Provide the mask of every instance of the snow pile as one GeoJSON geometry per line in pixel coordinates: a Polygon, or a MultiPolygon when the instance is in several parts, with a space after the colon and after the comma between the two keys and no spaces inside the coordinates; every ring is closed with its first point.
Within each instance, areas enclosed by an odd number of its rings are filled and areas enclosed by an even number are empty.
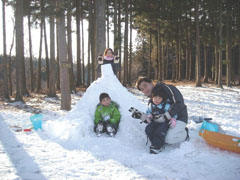
{"type": "MultiPolygon", "coordinates": [[[[166,146],[165,150],[157,155],[149,154],[149,144],[145,146],[146,139],[144,131],[145,124],[139,124],[139,121],[131,118],[128,109],[132,105],[144,111],[146,101],[142,101],[145,97],[135,89],[130,90],[142,103],[138,102],[118,81],[114,76],[106,76],[112,72],[107,70],[103,77],[94,82],[71,112],[59,110],[59,104],[44,100],[39,103],[38,99],[32,99],[27,106],[41,107],[41,111],[43,115],[43,123],[44,127],[43,131],[21,132],[15,132],[14,127],[15,125],[19,126],[32,115],[32,112],[15,104],[10,103],[6,106],[0,104],[0,173],[1,179],[47,179],[51,180],[60,179],[68,179],[72,180],[87,179],[99,180],[112,179],[122,179],[131,180],[135,179],[154,180],[193,180],[211,180],[215,179],[220,180],[239,180],[240,174],[240,155],[229,151],[220,150],[209,145],[198,134],[201,123],[197,124],[190,120],[188,126],[190,134],[190,140],[183,142],[179,145],[166,146]],[[121,106],[120,111],[123,116],[118,134],[112,138],[105,135],[101,137],[96,137],[92,130],[93,126],[92,118],[95,110],[95,106],[98,102],[98,96],[102,91],[107,92],[111,95],[112,99],[118,102],[121,106]],[[108,87],[112,84],[112,90],[108,87]]],[[[224,87],[223,90],[213,87],[205,87],[199,88],[188,86],[179,86],[178,88],[184,96],[185,102],[188,108],[189,116],[200,116],[213,118],[212,121],[218,123],[226,133],[240,137],[240,123],[239,119],[240,111],[240,89],[224,87]]],[[[79,101],[79,96],[72,95],[73,103],[79,101]]]]}
{"type": "Polygon", "coordinates": [[[116,137],[120,140],[131,142],[137,139],[142,143],[141,137],[145,139],[144,130],[144,126],[140,124],[138,120],[132,118],[131,113],[127,110],[132,106],[142,111],[146,111],[146,106],[140,101],[124,87],[122,85],[117,78],[113,73],[112,69],[110,64],[100,66],[102,69],[102,77],[93,82],[87,90],[83,96],[73,109],[64,117],[58,120],[48,121],[44,127],[44,128],[52,138],[58,138],[61,140],[73,141],[74,143],[82,141],[84,139],[89,138],[96,135],[93,131],[93,125],[94,115],[96,107],[99,102],[99,95],[104,92],[108,93],[113,101],[114,101],[120,105],[119,109],[121,114],[121,119],[118,133],[117,133],[116,137]]]}

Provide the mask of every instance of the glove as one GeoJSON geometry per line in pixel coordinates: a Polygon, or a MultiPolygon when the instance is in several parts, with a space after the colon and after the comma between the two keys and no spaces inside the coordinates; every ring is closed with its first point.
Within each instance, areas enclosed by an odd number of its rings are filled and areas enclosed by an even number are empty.
{"type": "Polygon", "coordinates": [[[168,124],[169,124],[171,128],[175,127],[176,125],[176,119],[175,118],[171,118],[168,124]]]}
{"type": "Polygon", "coordinates": [[[139,123],[144,123],[142,122],[146,123],[148,123],[152,122],[148,120],[147,114],[143,113],[142,112],[141,118],[140,116],[141,122],[139,123]]]}
{"type": "Polygon", "coordinates": [[[98,56],[97,58],[98,62],[98,64],[103,64],[103,60],[102,56],[98,56]]]}
{"type": "Polygon", "coordinates": [[[140,119],[143,113],[133,107],[132,106],[129,110],[129,112],[133,113],[132,114],[132,117],[136,119],[140,119]]]}
{"type": "Polygon", "coordinates": [[[114,63],[118,63],[119,62],[119,58],[120,57],[116,56],[114,58],[114,63]]]}
{"type": "Polygon", "coordinates": [[[166,119],[164,115],[165,114],[160,114],[155,116],[154,115],[153,121],[157,122],[162,123],[166,121],[166,119]]]}
{"type": "Polygon", "coordinates": [[[132,107],[128,110],[132,113],[132,117],[136,119],[140,119],[142,121],[139,123],[144,123],[142,122],[147,123],[148,123],[147,120],[147,115],[144,113],[140,111],[133,107],[132,107]]]}

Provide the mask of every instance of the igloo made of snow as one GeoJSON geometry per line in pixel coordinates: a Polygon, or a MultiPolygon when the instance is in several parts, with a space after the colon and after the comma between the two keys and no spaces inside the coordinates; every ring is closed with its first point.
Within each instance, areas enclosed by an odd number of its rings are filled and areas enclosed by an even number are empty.
{"type": "Polygon", "coordinates": [[[141,137],[145,138],[144,129],[145,125],[141,124],[140,125],[140,121],[131,117],[131,113],[128,111],[130,107],[134,107],[142,111],[146,110],[147,106],[139,100],[121,84],[117,77],[114,74],[112,68],[110,64],[106,64],[101,66],[102,76],[92,83],[87,89],[83,96],[71,111],[61,118],[52,122],[50,121],[46,124],[45,128],[51,136],[59,138],[63,140],[68,140],[81,141],[81,139],[88,137],[94,137],[96,136],[93,130],[94,126],[94,116],[97,104],[99,103],[99,95],[104,92],[109,94],[112,100],[119,104],[119,108],[121,116],[118,132],[114,138],[125,139],[123,140],[131,141],[135,139],[141,137]]]}

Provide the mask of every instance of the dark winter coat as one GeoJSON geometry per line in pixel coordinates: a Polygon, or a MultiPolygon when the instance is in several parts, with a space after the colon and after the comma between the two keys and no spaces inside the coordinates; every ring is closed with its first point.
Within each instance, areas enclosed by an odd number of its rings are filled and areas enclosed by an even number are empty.
{"type": "Polygon", "coordinates": [[[170,100],[171,107],[168,111],[172,118],[173,117],[176,115],[177,115],[177,120],[178,120],[182,121],[186,123],[188,122],[188,118],[187,107],[184,103],[184,101],[183,97],[181,93],[175,86],[171,85],[167,85],[164,83],[157,83],[155,87],[153,88],[158,88],[158,90],[164,92],[169,100],[170,100]]]}

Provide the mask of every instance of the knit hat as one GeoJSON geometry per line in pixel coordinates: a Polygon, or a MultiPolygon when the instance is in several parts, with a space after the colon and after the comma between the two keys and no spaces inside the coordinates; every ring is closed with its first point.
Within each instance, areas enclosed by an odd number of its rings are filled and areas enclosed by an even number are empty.
{"type": "Polygon", "coordinates": [[[104,98],[108,98],[106,97],[110,98],[110,96],[106,93],[101,93],[99,97],[100,103],[104,98]]]}
{"type": "Polygon", "coordinates": [[[167,95],[164,90],[161,89],[161,91],[159,86],[155,86],[152,91],[151,97],[153,97],[158,96],[163,98],[163,100],[166,100],[167,99],[167,95]]]}

